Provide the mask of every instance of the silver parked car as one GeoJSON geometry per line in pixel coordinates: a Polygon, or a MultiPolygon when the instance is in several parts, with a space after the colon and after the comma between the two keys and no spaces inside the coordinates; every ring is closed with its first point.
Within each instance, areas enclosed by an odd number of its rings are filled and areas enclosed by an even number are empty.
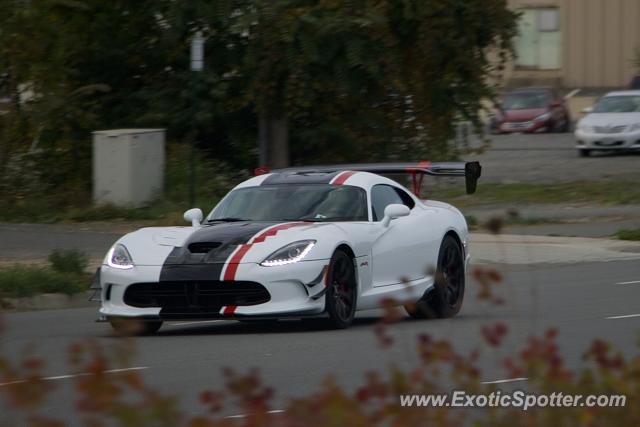
{"type": "Polygon", "coordinates": [[[575,133],[576,147],[580,156],[589,156],[594,150],[640,150],[640,90],[621,91],[611,92],[600,98],[594,107],[583,110],[588,115],[578,122],[575,133]]]}

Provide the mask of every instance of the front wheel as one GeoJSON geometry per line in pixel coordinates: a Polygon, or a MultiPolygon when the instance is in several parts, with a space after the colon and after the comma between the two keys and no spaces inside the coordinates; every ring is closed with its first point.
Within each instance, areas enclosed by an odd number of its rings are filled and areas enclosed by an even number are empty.
{"type": "Polygon", "coordinates": [[[591,150],[587,149],[579,149],[578,152],[580,157],[589,157],[591,153],[591,150]]]}
{"type": "Polygon", "coordinates": [[[114,317],[116,318],[109,318],[109,322],[117,334],[127,336],[138,336],[155,334],[160,328],[163,322],[159,320],[128,319],[114,317]]]}
{"type": "Polygon", "coordinates": [[[434,286],[426,292],[424,296],[414,304],[404,306],[407,312],[413,318],[446,318],[455,316],[459,311],[462,305],[465,287],[465,280],[464,261],[462,251],[456,239],[448,234],[443,240],[439,253],[434,286]]]}
{"type": "Polygon", "coordinates": [[[353,259],[344,251],[338,249],[334,254],[330,262],[327,280],[327,289],[325,303],[325,309],[329,316],[329,321],[332,326],[339,329],[347,328],[353,321],[355,314],[357,291],[357,284],[353,259]]]}

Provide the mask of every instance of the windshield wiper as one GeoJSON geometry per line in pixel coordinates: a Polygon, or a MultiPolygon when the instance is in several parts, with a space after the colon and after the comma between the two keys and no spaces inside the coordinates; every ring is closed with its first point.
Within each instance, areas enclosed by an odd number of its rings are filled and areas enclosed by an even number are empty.
{"type": "Polygon", "coordinates": [[[222,217],[224,218],[219,218],[211,219],[207,220],[207,223],[214,222],[233,222],[249,221],[251,220],[247,219],[232,217],[222,217]]]}

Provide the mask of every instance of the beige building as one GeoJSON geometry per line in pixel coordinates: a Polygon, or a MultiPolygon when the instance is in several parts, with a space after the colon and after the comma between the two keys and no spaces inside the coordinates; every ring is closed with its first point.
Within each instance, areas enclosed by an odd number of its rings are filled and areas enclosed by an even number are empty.
{"type": "Polygon", "coordinates": [[[519,35],[515,41],[516,52],[518,56],[508,68],[506,75],[507,86],[514,86],[548,84],[567,89],[577,88],[590,89],[618,88],[627,86],[638,68],[634,63],[634,57],[640,46],[640,0],[509,0],[510,6],[522,13],[519,28],[519,35]]]}

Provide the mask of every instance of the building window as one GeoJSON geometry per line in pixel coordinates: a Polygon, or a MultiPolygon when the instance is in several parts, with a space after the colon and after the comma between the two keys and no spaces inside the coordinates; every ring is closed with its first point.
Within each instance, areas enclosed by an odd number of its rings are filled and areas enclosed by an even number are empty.
{"type": "Polygon", "coordinates": [[[558,8],[526,8],[521,10],[521,17],[519,23],[519,34],[515,41],[515,47],[517,56],[516,61],[516,67],[521,68],[547,70],[560,69],[561,47],[560,17],[558,8]]]}

